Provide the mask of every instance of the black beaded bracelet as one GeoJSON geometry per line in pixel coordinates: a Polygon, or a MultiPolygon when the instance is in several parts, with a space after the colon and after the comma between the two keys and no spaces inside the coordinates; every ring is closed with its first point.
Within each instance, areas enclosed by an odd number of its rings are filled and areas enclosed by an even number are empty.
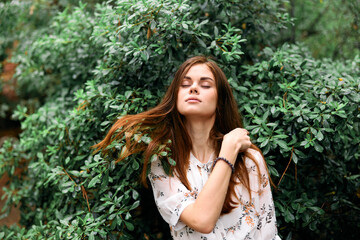
{"type": "Polygon", "coordinates": [[[222,160],[225,161],[231,168],[233,174],[235,171],[234,165],[225,158],[221,157],[219,157],[215,159],[213,163],[212,169],[213,169],[218,160],[222,160]]]}

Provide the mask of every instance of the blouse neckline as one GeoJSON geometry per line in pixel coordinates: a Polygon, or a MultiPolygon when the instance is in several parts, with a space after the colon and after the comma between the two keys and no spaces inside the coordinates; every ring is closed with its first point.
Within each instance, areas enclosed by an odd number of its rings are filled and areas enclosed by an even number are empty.
{"type": "Polygon", "coordinates": [[[214,157],[214,152],[211,154],[207,162],[206,163],[202,163],[201,161],[196,158],[192,152],[191,150],[190,153],[190,162],[192,162],[196,164],[197,166],[202,167],[205,165],[207,165],[212,164],[214,160],[213,155],[214,157]]]}

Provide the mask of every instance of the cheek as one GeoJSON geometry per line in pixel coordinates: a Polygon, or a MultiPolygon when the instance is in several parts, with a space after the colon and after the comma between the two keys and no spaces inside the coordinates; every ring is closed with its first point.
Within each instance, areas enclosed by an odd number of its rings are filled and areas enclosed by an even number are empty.
{"type": "MultiPolygon", "coordinates": [[[[177,111],[179,111],[179,107],[180,103],[179,105],[179,99],[177,99],[175,107],[176,107],[177,111]]],[[[181,106],[180,105],[180,107],[181,107],[181,106]]]]}
{"type": "Polygon", "coordinates": [[[218,98],[217,93],[215,90],[211,95],[210,98],[212,103],[215,104],[215,108],[216,107],[218,98]]]}

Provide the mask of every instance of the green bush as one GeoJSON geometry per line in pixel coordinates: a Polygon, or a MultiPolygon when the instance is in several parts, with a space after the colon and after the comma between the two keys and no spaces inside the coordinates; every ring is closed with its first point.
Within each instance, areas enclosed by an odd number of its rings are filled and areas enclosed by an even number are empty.
{"type": "MultiPolygon", "coordinates": [[[[20,105],[27,105],[32,112],[45,101],[46,96],[55,94],[62,91],[64,87],[70,88],[84,82],[89,77],[87,71],[91,71],[94,64],[92,61],[98,60],[98,52],[91,50],[98,49],[88,43],[94,23],[92,22],[95,18],[90,18],[90,12],[80,11],[74,13],[74,4],[79,2],[74,0],[49,2],[45,0],[35,1],[27,0],[19,2],[20,1],[10,1],[0,2],[0,62],[8,57],[4,50],[9,49],[13,54],[12,61],[18,63],[17,73],[14,78],[17,82],[17,94],[21,100],[20,105]],[[21,44],[15,48],[13,45],[14,41],[19,41],[21,44]],[[73,17],[70,24],[68,17],[70,11],[73,17]],[[76,68],[78,70],[67,71],[72,68],[76,68]],[[71,76],[65,75],[71,71],[71,76]],[[63,25],[68,27],[62,30],[63,25]],[[75,60],[79,62],[72,62],[75,60]]],[[[3,117],[8,113],[15,110],[17,102],[12,102],[0,95],[1,100],[0,105],[0,116],[3,117]]],[[[91,10],[98,0],[89,0],[87,5],[83,4],[80,5],[82,10],[91,10]]]]}
{"type": "MultiPolygon", "coordinates": [[[[115,142],[109,155],[93,154],[90,147],[101,140],[117,118],[126,114],[135,114],[155,106],[160,100],[178,66],[189,56],[202,54],[215,56],[227,75],[253,140],[264,152],[273,180],[279,186],[274,195],[280,233],[284,239],[318,238],[322,239],[355,238],[355,232],[350,230],[359,228],[359,199],[356,195],[360,188],[359,161],[359,97],[360,57],[344,62],[316,60],[300,45],[284,45],[276,50],[270,48],[277,39],[273,36],[289,21],[287,14],[278,9],[282,2],[262,0],[254,1],[194,1],[160,0],[140,1],[123,0],[97,4],[93,12],[83,4],[78,7],[61,12],[50,20],[47,27],[27,45],[27,53],[21,45],[13,59],[20,64],[17,71],[19,93],[23,100],[14,113],[14,117],[20,120],[23,131],[18,142],[5,142],[0,149],[0,176],[7,172],[11,180],[5,191],[6,202],[4,213],[8,213],[11,205],[21,204],[21,228],[16,226],[0,229],[0,238],[9,239],[169,239],[168,226],[159,218],[150,191],[143,188],[138,181],[142,166],[142,155],[131,156],[119,163],[115,162],[124,145],[123,141],[115,142]],[[15,167],[24,169],[20,175],[14,175],[15,167]]],[[[138,141],[148,142],[146,137],[138,141]]]]}
{"type": "Polygon", "coordinates": [[[101,57],[103,50],[101,45],[99,46],[90,39],[95,23],[93,16],[89,13],[84,11],[85,5],[76,9],[70,14],[66,10],[52,19],[51,24],[42,35],[35,39],[30,47],[25,54],[19,54],[12,60],[21,63],[17,70],[18,73],[19,95],[25,98],[35,98],[43,99],[47,96],[53,97],[59,95],[65,89],[69,89],[73,90],[84,83],[88,79],[92,77],[92,72],[97,62],[101,57]]]}
{"type": "MultiPolygon", "coordinates": [[[[3,67],[2,62],[8,57],[5,49],[11,48],[15,40],[17,40],[17,33],[16,28],[24,14],[25,9],[27,6],[12,2],[8,2],[6,3],[0,2],[0,26],[1,24],[0,31],[0,72],[3,73],[3,67]]],[[[11,103],[6,97],[2,95],[4,83],[2,78],[0,76],[0,118],[6,118],[6,117],[14,106],[15,104],[11,103]]]]}
{"type": "Polygon", "coordinates": [[[280,185],[280,179],[275,197],[275,205],[284,218],[279,218],[279,225],[293,229],[304,229],[306,233],[298,232],[304,239],[307,235],[326,239],[347,238],[356,238],[350,230],[346,229],[359,228],[359,197],[356,195],[360,185],[359,165],[360,119],[359,107],[360,97],[359,80],[360,58],[342,63],[325,60],[314,60],[307,51],[295,46],[286,45],[274,52],[268,48],[264,49],[263,56],[268,59],[250,66],[243,66],[246,70],[232,83],[233,87],[238,93],[239,102],[246,121],[247,129],[249,129],[266,156],[273,176],[279,176],[278,170],[283,172],[291,162],[291,166],[280,185]]]}
{"type": "Polygon", "coordinates": [[[304,0],[293,0],[286,6],[292,14],[294,18],[294,24],[290,27],[291,31],[284,32],[284,36],[295,41],[300,41],[307,45],[315,58],[322,58],[326,57],[334,59],[350,59],[360,54],[360,44],[359,46],[360,33],[359,29],[360,25],[360,2],[356,0],[339,1],[335,0],[320,1],[304,0]]]}

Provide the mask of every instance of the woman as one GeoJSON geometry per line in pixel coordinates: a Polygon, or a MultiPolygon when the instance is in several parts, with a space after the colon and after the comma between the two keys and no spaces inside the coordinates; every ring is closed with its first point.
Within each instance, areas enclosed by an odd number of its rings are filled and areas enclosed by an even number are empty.
{"type": "Polygon", "coordinates": [[[113,126],[104,140],[95,146],[99,149],[104,149],[113,141],[126,136],[127,147],[118,161],[136,152],[144,152],[144,166],[142,176],[143,182],[148,177],[152,185],[155,201],[161,215],[169,225],[173,239],[224,239],[228,240],[251,239],[280,239],[277,234],[274,206],[270,187],[267,167],[261,152],[258,148],[251,143],[247,131],[242,126],[241,118],[237,110],[236,103],[225,75],[215,63],[205,57],[199,56],[189,59],[181,65],[176,73],[173,81],[160,104],[147,112],[121,118],[113,126]],[[151,138],[150,143],[146,145],[138,141],[130,141],[134,137],[138,139],[145,134],[151,138]],[[150,170],[146,168],[151,163],[150,170]]]}

